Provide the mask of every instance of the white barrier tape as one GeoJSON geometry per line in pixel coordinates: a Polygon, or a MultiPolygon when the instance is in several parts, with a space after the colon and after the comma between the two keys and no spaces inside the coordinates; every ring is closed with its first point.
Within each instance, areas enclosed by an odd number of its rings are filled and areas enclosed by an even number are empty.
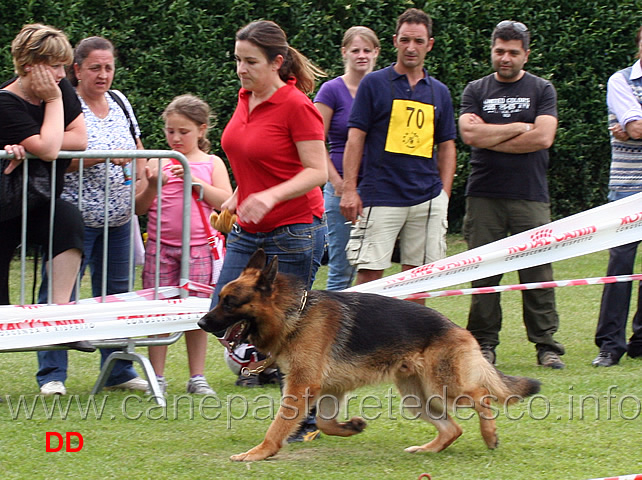
{"type": "MultiPolygon", "coordinates": [[[[642,239],[642,197],[641,193],[501,240],[442,260],[372,282],[353,287],[347,291],[371,292],[396,297],[408,296],[495,275],[603,250],[642,239]]],[[[92,299],[73,305],[0,306],[0,341],[0,349],[21,348],[83,340],[92,340],[149,335],[196,329],[197,320],[209,311],[210,299],[191,297],[179,300],[153,300],[129,303],[124,315],[122,301],[148,299],[149,291],[109,296],[108,302],[92,299]]],[[[203,288],[209,292],[210,287],[185,281],[179,289],[203,288]]],[[[163,295],[175,294],[168,290],[163,295]]]]}
{"type": "Polygon", "coordinates": [[[25,348],[83,340],[94,340],[143,336],[198,329],[197,321],[210,310],[210,298],[189,297],[184,299],[162,300],[154,300],[142,302],[131,302],[125,307],[121,302],[105,303],[98,305],[94,303],[57,305],[0,306],[0,350],[19,348],[25,348]]]}
{"type": "Polygon", "coordinates": [[[157,291],[153,288],[136,291],[117,294],[107,295],[103,301],[103,297],[97,297],[79,300],[77,303],[82,304],[90,304],[134,301],[161,300],[173,299],[179,297],[181,288],[177,286],[169,286],[165,287],[159,287],[157,291]]]}
{"type": "Polygon", "coordinates": [[[204,293],[210,295],[214,292],[214,287],[209,285],[187,280],[180,286],[171,286],[159,287],[158,290],[152,288],[131,292],[127,292],[119,294],[114,294],[105,296],[104,302],[102,297],[97,297],[79,300],[77,303],[84,304],[107,303],[129,301],[152,300],[163,300],[176,298],[180,296],[180,291],[185,290],[193,292],[204,293]]]}
{"type": "Polygon", "coordinates": [[[637,281],[642,280],[642,274],[633,274],[631,275],[626,275],[602,277],[568,280],[563,280],[499,286],[482,287],[439,291],[417,293],[399,297],[397,298],[408,300],[449,296],[468,295],[494,293],[498,293],[506,291],[519,291],[546,288],[603,284],[637,281]]]}
{"type": "Polygon", "coordinates": [[[212,295],[214,291],[214,286],[209,285],[195,282],[188,280],[183,284],[181,288],[194,292],[205,293],[209,295],[212,295]]]}
{"type": "Polygon", "coordinates": [[[634,474],[630,475],[626,475],[613,477],[608,477],[592,479],[590,480],[642,480],[642,474],[634,474]]]}
{"type": "Polygon", "coordinates": [[[579,256],[637,241],[642,240],[642,193],[640,193],[551,223],[435,262],[348,289],[346,291],[367,292],[396,297],[408,296],[420,292],[426,292],[487,277],[579,256]]]}

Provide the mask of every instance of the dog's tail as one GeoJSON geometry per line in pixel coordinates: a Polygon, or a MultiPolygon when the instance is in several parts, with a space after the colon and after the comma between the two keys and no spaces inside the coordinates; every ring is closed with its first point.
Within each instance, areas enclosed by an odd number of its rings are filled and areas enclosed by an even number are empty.
{"type": "Polygon", "coordinates": [[[527,397],[539,393],[541,384],[538,380],[527,377],[523,377],[507,375],[498,370],[492,365],[482,358],[478,364],[481,371],[479,372],[482,376],[482,384],[499,403],[510,404],[515,403],[527,397]]]}

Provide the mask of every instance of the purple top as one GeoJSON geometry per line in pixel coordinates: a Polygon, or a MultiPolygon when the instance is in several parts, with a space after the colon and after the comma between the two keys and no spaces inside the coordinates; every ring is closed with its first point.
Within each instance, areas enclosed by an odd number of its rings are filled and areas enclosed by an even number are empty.
{"type": "Polygon", "coordinates": [[[328,140],[330,147],[330,157],[338,173],[343,177],[343,155],[348,134],[348,128],[347,124],[354,99],[349,92],[342,78],[339,77],[323,83],[314,99],[315,103],[322,103],[333,110],[333,114],[328,131],[328,140]]]}
{"type": "MultiPolygon", "coordinates": [[[[609,78],[607,89],[607,103],[609,110],[615,114],[620,124],[624,127],[632,121],[638,120],[642,120],[642,106],[635,96],[634,96],[626,78],[618,72],[609,78]]],[[[630,77],[633,80],[642,77],[642,67],[639,59],[633,66],[630,77]]]]}

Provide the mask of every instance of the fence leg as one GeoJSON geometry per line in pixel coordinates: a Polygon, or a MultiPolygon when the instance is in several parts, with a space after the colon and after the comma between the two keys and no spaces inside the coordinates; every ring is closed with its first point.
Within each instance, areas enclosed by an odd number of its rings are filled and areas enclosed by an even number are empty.
{"type": "Polygon", "coordinates": [[[154,399],[159,406],[166,406],[165,398],[161,390],[151,363],[147,358],[140,354],[133,352],[128,352],[118,351],[112,353],[105,362],[102,368],[98,378],[91,392],[92,395],[99,393],[103,388],[110,373],[114,366],[114,363],[118,360],[127,360],[135,362],[140,365],[147,380],[154,399]]]}

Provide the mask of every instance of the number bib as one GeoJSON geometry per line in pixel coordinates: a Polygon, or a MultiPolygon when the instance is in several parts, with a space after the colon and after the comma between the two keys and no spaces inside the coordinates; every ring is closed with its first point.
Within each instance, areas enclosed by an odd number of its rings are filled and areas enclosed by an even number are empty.
{"type": "Polygon", "coordinates": [[[385,147],[385,151],[392,153],[397,153],[433,158],[434,130],[434,106],[432,105],[410,100],[394,99],[388,129],[385,147]]]}

